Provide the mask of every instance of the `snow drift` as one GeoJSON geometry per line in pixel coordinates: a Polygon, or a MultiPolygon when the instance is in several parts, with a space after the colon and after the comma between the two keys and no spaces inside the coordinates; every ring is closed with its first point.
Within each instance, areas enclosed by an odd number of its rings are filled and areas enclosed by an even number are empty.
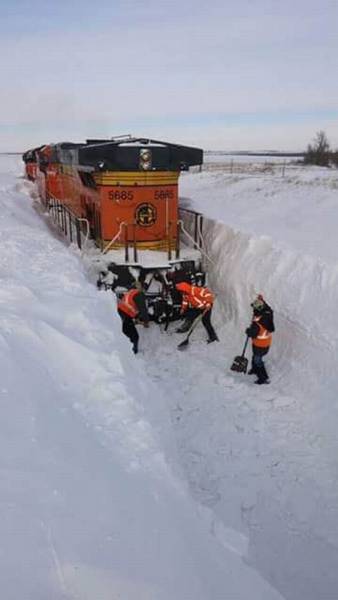
{"type": "MultiPolygon", "coordinates": [[[[148,600],[246,598],[276,600],[281,596],[242,560],[245,544],[240,547],[241,536],[216,524],[209,511],[202,512],[188,493],[168,413],[167,399],[157,384],[146,379],[144,359],[138,360],[130,351],[129,343],[121,334],[121,326],[111,294],[101,293],[88,281],[78,251],[67,248],[48,228],[33,209],[30,188],[21,180],[15,180],[7,167],[7,173],[1,177],[0,200],[1,205],[0,262],[1,291],[0,346],[2,416],[0,428],[2,486],[0,494],[2,515],[1,524],[2,551],[0,561],[2,592],[6,599],[106,599],[114,597],[148,600]]],[[[159,332],[152,329],[148,342],[159,332]]]]}
{"type": "Polygon", "coordinates": [[[200,173],[181,176],[182,202],[204,213],[205,250],[209,256],[209,284],[218,293],[213,319],[221,341],[208,346],[202,326],[195,330],[186,353],[176,352],[180,338],[172,324],[167,333],[154,326],[141,331],[141,354],[135,357],[122,334],[110,293],[99,293],[90,282],[78,252],[56,238],[32,208],[29,186],[16,177],[17,161],[0,163],[1,183],[0,275],[2,282],[0,343],[2,387],[2,538],[7,548],[0,561],[0,570],[7,598],[111,598],[113,593],[124,598],[241,599],[272,600],[281,596],[288,600],[332,600],[337,597],[338,532],[337,423],[336,324],[337,286],[336,234],[338,176],[333,170],[291,168],[283,175],[200,173]],[[242,349],[252,298],[261,291],[275,311],[276,333],[266,364],[273,383],[261,390],[249,377],[229,371],[233,357],[242,349]]]}
{"type": "MultiPolygon", "coordinates": [[[[232,358],[243,346],[245,328],[250,318],[250,301],[261,291],[275,310],[276,335],[266,362],[273,381],[270,388],[256,391],[246,377],[230,374],[216,381],[224,387],[219,401],[227,406],[226,414],[232,423],[226,423],[221,444],[218,436],[214,442],[216,414],[200,414],[199,435],[194,438],[194,451],[203,449],[203,464],[208,466],[210,480],[214,488],[214,509],[224,522],[250,534],[250,559],[288,599],[336,598],[338,587],[336,568],[338,561],[337,455],[338,441],[336,430],[338,378],[336,364],[338,351],[337,334],[338,269],[335,224],[338,218],[337,190],[338,171],[297,168],[288,179],[250,176],[239,178],[216,174],[188,175],[183,181],[184,204],[212,217],[204,218],[205,248],[210,258],[209,271],[211,286],[216,291],[219,308],[218,326],[222,328],[223,347],[214,360],[226,373],[232,358]],[[221,446],[226,459],[221,466],[215,459],[221,446]],[[210,427],[202,443],[202,432],[207,421],[210,427]]],[[[209,383],[208,398],[213,396],[213,383],[209,383]]],[[[203,494],[198,488],[198,496],[203,499],[203,494]]]]}

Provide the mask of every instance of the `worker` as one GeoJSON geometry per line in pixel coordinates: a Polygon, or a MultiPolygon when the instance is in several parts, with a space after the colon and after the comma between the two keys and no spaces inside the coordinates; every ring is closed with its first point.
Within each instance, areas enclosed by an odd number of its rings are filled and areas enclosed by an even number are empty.
{"type": "Polygon", "coordinates": [[[126,292],[125,292],[119,301],[117,306],[119,314],[122,320],[122,331],[130,340],[133,345],[132,350],[137,355],[138,351],[139,335],[135,324],[135,320],[141,321],[145,327],[149,327],[149,317],[146,305],[145,296],[142,286],[138,281],[126,292]]]}
{"type": "Polygon", "coordinates": [[[263,358],[268,352],[270,348],[272,340],[272,333],[275,331],[273,315],[273,311],[271,308],[265,301],[261,293],[259,294],[256,299],[252,302],[253,314],[251,325],[246,329],[246,334],[252,339],[252,365],[248,375],[255,374],[257,377],[256,384],[267,384],[270,382],[264,363],[263,358]]]}
{"type": "Polygon", "coordinates": [[[203,287],[192,285],[186,282],[176,283],[176,289],[182,294],[181,315],[185,317],[185,323],[176,332],[183,333],[189,330],[194,320],[200,315],[202,315],[202,322],[208,334],[208,338],[207,342],[210,343],[219,340],[211,323],[211,314],[214,301],[214,295],[207,287],[203,287]]]}

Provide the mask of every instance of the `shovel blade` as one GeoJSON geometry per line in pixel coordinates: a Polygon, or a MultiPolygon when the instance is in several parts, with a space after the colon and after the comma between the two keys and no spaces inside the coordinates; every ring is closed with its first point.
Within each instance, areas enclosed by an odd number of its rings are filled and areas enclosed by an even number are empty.
{"type": "Polygon", "coordinates": [[[187,348],[189,341],[188,337],[187,339],[186,339],[180,343],[177,347],[178,350],[183,350],[187,348]]]}
{"type": "Polygon", "coordinates": [[[242,356],[236,356],[230,368],[233,371],[245,373],[247,372],[248,360],[248,359],[242,356]]]}

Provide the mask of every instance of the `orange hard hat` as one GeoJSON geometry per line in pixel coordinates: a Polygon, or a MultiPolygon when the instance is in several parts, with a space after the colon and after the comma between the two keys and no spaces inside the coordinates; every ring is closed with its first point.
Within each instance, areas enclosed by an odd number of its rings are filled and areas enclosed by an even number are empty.
{"type": "Polygon", "coordinates": [[[182,292],[189,293],[191,289],[191,285],[189,283],[185,282],[181,282],[176,284],[176,289],[182,292]]]}

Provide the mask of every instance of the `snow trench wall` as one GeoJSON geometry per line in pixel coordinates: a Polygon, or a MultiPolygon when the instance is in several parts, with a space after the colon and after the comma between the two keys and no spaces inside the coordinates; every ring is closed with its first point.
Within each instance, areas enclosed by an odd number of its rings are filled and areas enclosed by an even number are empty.
{"type": "MultiPolygon", "coordinates": [[[[229,348],[229,361],[232,355],[240,353],[245,339],[245,330],[251,319],[250,303],[257,293],[261,293],[274,310],[276,330],[269,356],[270,369],[285,391],[290,387],[294,391],[298,389],[312,397],[319,395],[336,399],[338,387],[338,376],[336,366],[338,343],[338,264],[327,264],[311,256],[297,252],[291,248],[278,246],[267,236],[257,237],[234,229],[223,223],[203,218],[203,234],[205,250],[211,261],[204,260],[204,265],[208,273],[209,284],[217,295],[215,315],[229,348]]],[[[187,215],[184,220],[187,230],[193,233],[193,217],[187,215]]]]}

